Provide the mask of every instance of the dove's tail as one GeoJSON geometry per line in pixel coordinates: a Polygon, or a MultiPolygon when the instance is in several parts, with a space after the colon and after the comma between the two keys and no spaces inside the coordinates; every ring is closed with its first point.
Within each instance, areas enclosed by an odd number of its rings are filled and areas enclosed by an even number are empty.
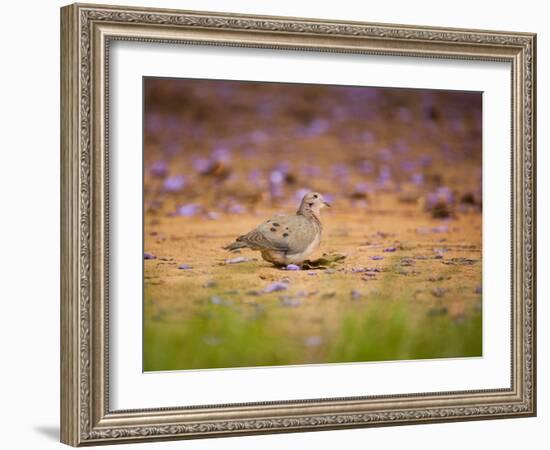
{"type": "Polygon", "coordinates": [[[230,244],[224,247],[225,250],[234,251],[242,248],[246,248],[249,247],[247,243],[237,238],[237,240],[230,244]]]}

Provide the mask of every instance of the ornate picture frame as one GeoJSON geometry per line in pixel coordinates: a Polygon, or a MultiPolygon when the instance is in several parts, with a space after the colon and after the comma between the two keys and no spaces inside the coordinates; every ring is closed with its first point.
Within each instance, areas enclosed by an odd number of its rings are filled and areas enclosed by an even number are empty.
{"type": "Polygon", "coordinates": [[[61,9],[61,423],[61,441],[74,446],[159,440],[302,431],[514,417],[530,417],[536,414],[536,117],[536,35],[528,33],[441,28],[228,14],[77,4],[61,9]],[[512,219],[511,384],[509,388],[465,391],[414,393],[400,395],[280,401],[207,406],[115,411],[109,407],[109,266],[108,214],[109,156],[108,66],[110,44],[117,40],[295,50],[455,59],[470,61],[503,61],[511,64],[512,132],[512,219]]]}

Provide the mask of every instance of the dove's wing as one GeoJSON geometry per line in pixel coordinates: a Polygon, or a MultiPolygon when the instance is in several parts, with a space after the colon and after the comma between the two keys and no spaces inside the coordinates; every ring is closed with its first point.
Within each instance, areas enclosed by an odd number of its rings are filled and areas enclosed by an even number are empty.
{"type": "Polygon", "coordinates": [[[275,250],[286,252],[291,254],[303,252],[311,243],[315,238],[316,234],[316,230],[312,223],[303,216],[295,215],[291,216],[277,216],[258,226],[258,227],[247,234],[236,239],[245,242],[252,248],[257,249],[275,250]]]}
{"type": "Polygon", "coordinates": [[[289,250],[288,241],[279,231],[280,225],[278,222],[279,217],[275,217],[260,225],[253,230],[237,239],[237,241],[245,242],[250,248],[261,250],[276,250],[285,252],[289,250]]]}

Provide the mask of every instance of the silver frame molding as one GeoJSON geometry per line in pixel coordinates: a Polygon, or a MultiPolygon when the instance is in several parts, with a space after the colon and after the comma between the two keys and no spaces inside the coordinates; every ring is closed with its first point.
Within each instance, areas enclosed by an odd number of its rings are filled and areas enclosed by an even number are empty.
{"type": "Polygon", "coordinates": [[[61,441],[74,446],[157,440],[288,432],[532,416],[536,415],[536,210],[535,110],[536,62],[536,34],[526,33],[458,29],[229,14],[77,4],[61,8],[61,388],[61,441]],[[316,51],[510,62],[512,69],[512,268],[512,324],[511,387],[506,389],[330,399],[297,400],[233,405],[187,406],[169,409],[114,411],[109,408],[108,369],[108,210],[108,88],[109,44],[114,40],[124,40],[316,51]]]}

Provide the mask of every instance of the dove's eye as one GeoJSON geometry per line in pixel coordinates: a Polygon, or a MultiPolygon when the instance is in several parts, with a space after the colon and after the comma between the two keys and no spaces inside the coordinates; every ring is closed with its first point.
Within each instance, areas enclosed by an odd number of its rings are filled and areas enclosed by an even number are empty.
{"type": "Polygon", "coordinates": [[[318,198],[318,195],[316,194],[315,193],[314,198],[318,198]]]}
{"type": "Polygon", "coordinates": [[[313,205],[313,203],[309,203],[309,206],[312,207],[313,205]]]}

